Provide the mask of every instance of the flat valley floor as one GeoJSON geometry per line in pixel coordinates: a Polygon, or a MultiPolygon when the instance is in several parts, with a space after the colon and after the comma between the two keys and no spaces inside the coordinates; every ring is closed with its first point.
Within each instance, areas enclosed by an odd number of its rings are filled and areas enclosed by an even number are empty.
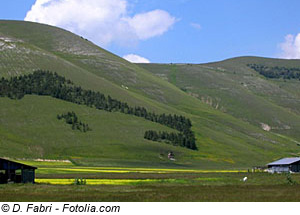
{"type": "Polygon", "coordinates": [[[241,202],[262,202],[269,201],[273,202],[294,201],[300,201],[300,174],[286,174],[252,173],[245,170],[195,170],[173,169],[132,168],[104,167],[87,167],[77,166],[70,164],[54,162],[27,162],[27,164],[35,165],[39,167],[36,174],[36,184],[10,184],[0,185],[0,201],[4,202],[11,201],[32,201],[36,202],[53,201],[99,202],[97,201],[112,202],[116,201],[125,202],[145,201],[164,202],[241,202]]]}

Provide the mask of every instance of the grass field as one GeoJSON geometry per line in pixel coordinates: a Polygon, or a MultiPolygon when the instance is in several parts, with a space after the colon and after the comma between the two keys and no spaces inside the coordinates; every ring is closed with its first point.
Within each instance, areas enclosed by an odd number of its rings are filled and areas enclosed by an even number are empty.
{"type": "Polygon", "coordinates": [[[244,170],[196,170],[133,168],[107,167],[80,167],[70,164],[59,162],[49,162],[21,161],[24,163],[39,166],[36,175],[36,184],[16,184],[0,185],[0,201],[85,201],[89,202],[100,201],[181,201],[290,201],[300,201],[300,174],[293,174],[291,177],[295,184],[294,186],[289,183],[285,174],[251,173],[244,170]],[[75,185],[75,179],[85,179],[86,185],[75,185]],[[249,179],[245,182],[242,180],[245,176],[249,179]]]}
{"type": "Polygon", "coordinates": [[[0,201],[58,201],[107,202],[115,201],[119,202],[138,201],[161,201],[166,202],[173,201],[177,202],[204,201],[211,201],[215,202],[222,201],[234,201],[238,202],[243,201],[300,201],[300,186],[278,185],[206,185],[196,184],[160,183],[152,184],[126,185],[96,185],[92,186],[84,185],[80,186],[70,185],[48,185],[44,184],[26,185],[0,185],[0,201]]]}
{"type": "Polygon", "coordinates": [[[60,162],[52,162],[22,161],[23,163],[38,166],[35,184],[14,184],[0,185],[0,201],[85,201],[89,202],[100,201],[161,201],[165,202],[170,201],[264,201],[300,201],[300,174],[291,174],[291,180],[296,184],[291,184],[287,179],[287,174],[251,173],[246,170],[199,170],[177,169],[132,168],[118,167],[89,167],[77,166],[70,163],[60,162]],[[76,185],[75,179],[85,179],[86,185],[76,185]],[[243,181],[243,177],[247,177],[247,181],[243,181]]]}

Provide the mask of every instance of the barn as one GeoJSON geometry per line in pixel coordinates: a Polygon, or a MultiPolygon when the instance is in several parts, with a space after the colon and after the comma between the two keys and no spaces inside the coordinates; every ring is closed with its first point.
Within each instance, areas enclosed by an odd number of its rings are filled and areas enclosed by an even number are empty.
{"type": "Polygon", "coordinates": [[[291,158],[285,158],[275,161],[271,163],[267,164],[269,171],[274,172],[300,172],[300,157],[293,157],[291,158]]]}
{"type": "Polygon", "coordinates": [[[12,161],[2,158],[0,158],[0,184],[11,183],[34,183],[35,179],[35,171],[37,168],[35,167],[16,162],[12,161]]]}

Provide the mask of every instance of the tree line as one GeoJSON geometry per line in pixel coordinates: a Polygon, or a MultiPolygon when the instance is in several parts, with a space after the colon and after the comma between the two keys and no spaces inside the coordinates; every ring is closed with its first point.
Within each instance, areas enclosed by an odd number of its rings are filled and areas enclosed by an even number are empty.
{"type": "Polygon", "coordinates": [[[253,69],[258,72],[262,75],[268,78],[277,79],[283,78],[284,79],[296,79],[300,80],[300,68],[292,68],[280,67],[276,66],[274,67],[270,67],[262,65],[252,64],[248,64],[247,66],[253,69]]]}
{"type": "Polygon", "coordinates": [[[182,133],[176,133],[174,132],[168,133],[164,131],[163,132],[159,131],[159,132],[151,130],[145,132],[144,137],[146,139],[154,141],[170,143],[176,146],[178,146],[185,147],[194,150],[198,149],[197,148],[195,143],[195,139],[193,135],[185,134],[181,132],[182,133]]]}
{"type": "Polygon", "coordinates": [[[68,124],[72,125],[72,129],[75,130],[75,129],[80,131],[83,132],[91,131],[91,130],[88,124],[84,123],[81,122],[78,118],[75,112],[71,111],[73,112],[69,112],[59,115],[58,113],[57,118],[59,120],[65,119],[65,122],[68,124]]]}
{"type": "Polygon", "coordinates": [[[186,147],[192,149],[196,149],[195,136],[191,129],[192,125],[190,119],[183,116],[167,114],[157,114],[153,112],[149,112],[146,108],[138,106],[134,107],[130,107],[127,103],[111,98],[111,96],[106,96],[102,93],[83,89],[79,86],[75,86],[73,82],[55,73],[39,70],[32,73],[7,79],[2,77],[0,80],[0,96],[6,96],[12,99],[20,99],[24,97],[24,95],[31,94],[49,96],[66,101],[78,104],[82,104],[90,107],[111,112],[121,112],[121,113],[133,115],[144,118],[147,120],[161,124],[169,127],[178,130],[183,137],[186,137],[181,139],[189,139],[195,147],[188,147],[190,146],[183,143],[179,144],[171,139],[172,144],[186,147]]]}

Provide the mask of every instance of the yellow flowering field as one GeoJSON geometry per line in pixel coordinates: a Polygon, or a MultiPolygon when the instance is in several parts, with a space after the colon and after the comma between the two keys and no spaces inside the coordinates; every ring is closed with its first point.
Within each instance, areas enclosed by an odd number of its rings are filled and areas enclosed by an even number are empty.
{"type": "MultiPolygon", "coordinates": [[[[169,182],[178,183],[182,183],[186,182],[184,180],[176,179],[86,179],[86,185],[131,185],[149,183],[162,183],[166,182],[171,183],[169,182]]],[[[70,185],[75,184],[75,179],[36,179],[35,182],[41,184],[64,185],[70,185]]]]}
{"type": "Polygon", "coordinates": [[[246,170],[199,170],[177,169],[162,169],[140,168],[122,168],[114,167],[116,168],[110,167],[79,167],[81,168],[71,167],[41,167],[36,170],[40,173],[44,173],[44,174],[57,172],[58,173],[147,173],[156,174],[177,173],[231,173],[246,172],[246,170]]]}

